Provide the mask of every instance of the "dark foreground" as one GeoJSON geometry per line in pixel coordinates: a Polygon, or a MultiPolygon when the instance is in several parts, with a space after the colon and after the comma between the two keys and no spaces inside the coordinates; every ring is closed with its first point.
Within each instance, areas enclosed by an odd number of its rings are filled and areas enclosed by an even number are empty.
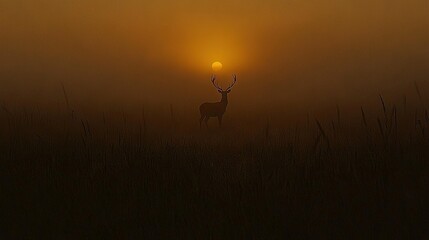
{"type": "Polygon", "coordinates": [[[4,113],[0,144],[0,180],[1,202],[0,233],[3,239],[286,239],[388,239],[429,239],[429,150],[425,119],[399,120],[394,109],[369,122],[365,117],[345,128],[335,121],[311,121],[310,125],[281,128],[264,127],[249,134],[245,129],[225,129],[219,132],[205,131],[149,132],[143,124],[114,124],[105,119],[98,123],[75,117],[54,119],[36,115],[4,113]]]}

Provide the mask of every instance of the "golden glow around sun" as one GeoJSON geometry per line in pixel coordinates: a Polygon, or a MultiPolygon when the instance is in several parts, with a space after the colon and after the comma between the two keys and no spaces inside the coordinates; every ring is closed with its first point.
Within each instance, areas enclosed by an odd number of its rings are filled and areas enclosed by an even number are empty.
{"type": "Polygon", "coordinates": [[[216,72],[220,71],[222,68],[222,63],[221,63],[217,61],[213,63],[212,66],[213,71],[216,72]]]}
{"type": "MultiPolygon", "coordinates": [[[[182,67],[192,72],[207,73],[208,70],[214,73],[219,74],[224,71],[231,73],[247,67],[249,60],[253,58],[248,54],[253,52],[246,49],[247,44],[243,36],[246,33],[238,33],[232,29],[228,29],[228,26],[218,29],[216,24],[209,29],[205,24],[197,22],[191,23],[186,21],[183,26],[177,34],[181,36],[179,44],[180,48],[174,47],[167,53],[175,53],[170,59],[175,62],[171,64],[178,64],[182,67]],[[210,64],[212,68],[210,70],[210,64]]],[[[162,61],[166,61],[163,57],[162,61]]]]}

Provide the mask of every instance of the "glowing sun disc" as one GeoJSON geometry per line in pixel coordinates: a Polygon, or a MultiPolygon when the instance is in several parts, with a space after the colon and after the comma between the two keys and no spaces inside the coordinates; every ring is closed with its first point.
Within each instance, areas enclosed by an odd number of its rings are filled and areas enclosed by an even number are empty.
{"type": "Polygon", "coordinates": [[[214,71],[216,72],[221,70],[222,68],[222,63],[221,63],[217,61],[213,63],[212,66],[213,71],[214,71]]]}

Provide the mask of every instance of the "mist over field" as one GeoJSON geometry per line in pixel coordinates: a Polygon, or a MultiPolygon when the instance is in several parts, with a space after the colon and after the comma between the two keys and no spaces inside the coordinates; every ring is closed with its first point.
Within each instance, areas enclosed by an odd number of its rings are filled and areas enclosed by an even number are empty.
{"type": "Polygon", "coordinates": [[[429,193],[429,3],[425,0],[283,0],[152,1],[122,0],[0,0],[0,239],[428,239],[429,193]],[[237,74],[237,81],[233,82],[232,74],[237,74]],[[217,61],[218,71],[211,66],[217,61]]]}
{"type": "Polygon", "coordinates": [[[0,44],[2,51],[0,58],[0,100],[8,105],[24,107],[37,105],[57,108],[64,103],[61,82],[65,86],[74,107],[110,109],[139,108],[143,105],[159,108],[171,104],[190,110],[204,101],[217,101],[220,97],[210,84],[211,63],[217,59],[225,65],[218,78],[224,86],[230,82],[232,73],[237,73],[239,82],[231,95],[231,112],[248,111],[277,110],[279,105],[287,111],[308,111],[333,107],[337,104],[345,106],[357,106],[377,102],[379,93],[393,101],[402,101],[403,96],[414,94],[414,81],[424,89],[428,87],[429,42],[429,8],[426,1],[273,1],[266,2],[250,1],[219,1],[215,3],[187,1],[70,1],[60,2],[51,0],[35,1],[1,0],[0,5],[0,44]]]}

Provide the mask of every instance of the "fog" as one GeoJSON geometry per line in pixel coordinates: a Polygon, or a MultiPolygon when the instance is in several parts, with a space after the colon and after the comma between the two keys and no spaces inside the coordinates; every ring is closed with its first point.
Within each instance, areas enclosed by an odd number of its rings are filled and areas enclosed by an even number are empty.
{"type": "Polygon", "coordinates": [[[384,0],[278,1],[241,1],[237,0],[199,1],[143,1],[83,0],[67,1],[45,0],[0,0],[0,102],[12,106],[24,106],[65,107],[62,83],[74,108],[131,108],[143,106],[167,106],[171,104],[184,109],[197,108],[203,101],[216,101],[221,98],[210,83],[211,63],[217,60],[223,62],[224,68],[218,75],[220,84],[226,86],[235,72],[239,78],[230,96],[230,107],[236,111],[268,110],[303,111],[322,109],[338,105],[346,107],[376,102],[380,93],[390,101],[400,101],[404,95],[413,95],[416,82],[423,89],[429,88],[429,2],[421,0],[384,0]]]}

